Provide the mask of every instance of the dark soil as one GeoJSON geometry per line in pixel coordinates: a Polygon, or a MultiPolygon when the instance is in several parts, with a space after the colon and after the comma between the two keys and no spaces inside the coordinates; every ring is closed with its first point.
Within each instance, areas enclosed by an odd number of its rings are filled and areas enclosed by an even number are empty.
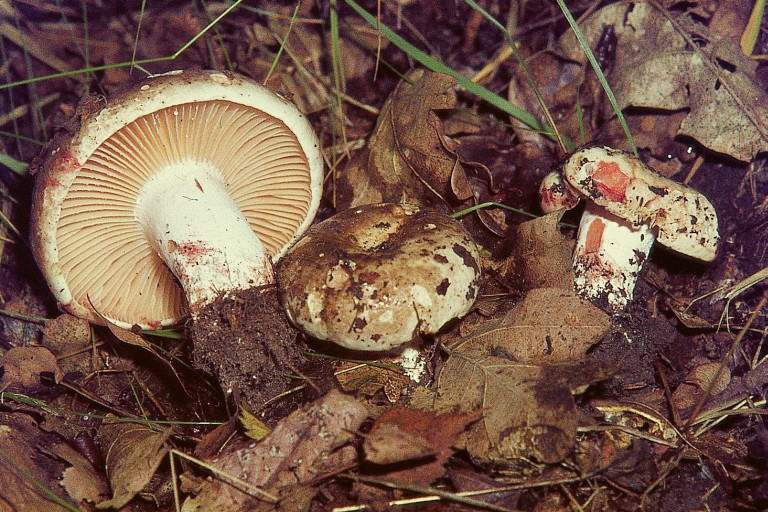
{"type": "MultiPolygon", "coordinates": [[[[304,354],[306,347],[296,331],[288,322],[279,305],[275,286],[269,286],[233,292],[205,307],[188,326],[188,333],[193,345],[193,362],[195,366],[215,376],[224,394],[233,397],[236,404],[244,404],[251,412],[263,409],[267,401],[280,396],[295,387],[303,387],[302,374],[308,363],[304,354]]],[[[295,394],[290,399],[278,401],[282,405],[277,409],[273,409],[272,414],[279,416],[280,410],[291,410],[296,404],[295,394]]]]}

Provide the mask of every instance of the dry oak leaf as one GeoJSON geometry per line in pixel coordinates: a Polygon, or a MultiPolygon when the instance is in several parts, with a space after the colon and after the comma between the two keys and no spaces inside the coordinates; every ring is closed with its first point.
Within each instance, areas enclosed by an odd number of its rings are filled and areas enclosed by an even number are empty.
{"type": "Polygon", "coordinates": [[[386,473],[388,479],[418,485],[426,486],[445,474],[444,464],[454,452],[453,446],[459,434],[466,429],[467,425],[477,420],[480,416],[480,410],[469,413],[449,413],[438,415],[431,411],[405,407],[394,407],[381,415],[373,425],[363,444],[366,460],[382,467],[377,469],[377,474],[389,465],[410,461],[404,468],[401,464],[386,473]]]}
{"type": "Polygon", "coordinates": [[[456,104],[455,79],[450,76],[417,69],[400,83],[381,109],[377,123],[365,149],[355,155],[339,176],[336,203],[339,210],[360,205],[383,202],[408,203],[430,206],[445,202],[454,189],[464,195],[469,186],[467,178],[443,131],[442,123],[433,111],[453,108],[456,104]]]}
{"type": "Polygon", "coordinates": [[[457,446],[465,449],[477,464],[500,466],[512,466],[521,458],[531,458],[546,463],[555,463],[565,458],[574,446],[577,426],[577,414],[570,389],[548,375],[549,369],[535,365],[518,363],[487,353],[481,347],[453,351],[441,370],[435,407],[437,411],[471,411],[482,409],[483,415],[461,438],[457,446]]]}
{"type": "Polygon", "coordinates": [[[460,338],[456,336],[446,336],[444,343],[449,346],[467,348],[477,346],[482,347],[488,353],[501,355],[512,361],[541,364],[559,364],[583,360],[588,349],[603,337],[610,329],[611,321],[609,316],[591,303],[581,298],[572,291],[559,288],[537,288],[527,292],[525,296],[515,307],[499,316],[478,324],[474,331],[460,338]]]}
{"type": "MultiPolygon", "coordinates": [[[[616,38],[615,63],[607,77],[622,110],[630,106],[675,111],[689,108],[689,113],[682,122],[678,134],[692,137],[709,149],[748,162],[759,152],[768,149],[768,127],[765,122],[768,117],[768,96],[759,85],[755,77],[756,63],[742,54],[736,42],[713,32],[703,25],[686,16],[674,17],[674,23],[649,3],[625,1],[609,5],[595,12],[580,26],[591,48],[595,48],[606,27],[612,27],[616,38]],[[688,41],[695,41],[701,51],[692,51],[688,41]]],[[[579,62],[586,61],[572,33],[568,31],[560,40],[559,45],[564,56],[579,62]]],[[[603,108],[607,115],[612,115],[607,100],[603,108]]]]}

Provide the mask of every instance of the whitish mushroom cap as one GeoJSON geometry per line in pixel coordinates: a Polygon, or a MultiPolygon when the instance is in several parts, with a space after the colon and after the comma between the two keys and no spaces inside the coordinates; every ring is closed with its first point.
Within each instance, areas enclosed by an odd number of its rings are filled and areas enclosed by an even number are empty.
{"type": "Polygon", "coordinates": [[[568,210],[575,207],[578,203],[580,196],[578,192],[562,178],[562,174],[557,171],[552,171],[545,176],[542,181],[539,188],[540,205],[544,214],[549,214],[557,211],[568,210]]]}
{"type": "Polygon", "coordinates": [[[626,152],[606,147],[589,147],[576,151],[563,165],[563,176],[573,187],[610,213],[628,221],[635,226],[645,225],[658,230],[656,237],[659,243],[677,252],[704,261],[712,261],[716,256],[719,239],[717,214],[710,201],[697,191],[656,173],[637,158],[626,152]]]}
{"type": "Polygon", "coordinates": [[[315,338],[334,342],[350,349],[374,351],[386,350],[410,341],[420,334],[435,333],[447,322],[467,313],[477,296],[481,271],[479,252],[471,236],[459,222],[444,214],[410,205],[378,204],[352,208],[310,228],[280,261],[276,269],[282,303],[289,317],[296,326],[315,338]]]}
{"type": "Polygon", "coordinates": [[[135,205],[143,184],[162,169],[200,163],[219,174],[230,195],[274,259],[280,256],[311,223],[319,203],[322,187],[322,159],[318,142],[308,120],[289,102],[247,78],[227,71],[174,72],[149,78],[128,91],[106,100],[87,98],[78,109],[79,127],[58,135],[44,149],[34,166],[37,170],[31,222],[32,251],[54,295],[65,310],[100,324],[101,315],[118,324],[156,328],[177,322],[186,315],[182,288],[147,240],[136,218],[135,205]]]}

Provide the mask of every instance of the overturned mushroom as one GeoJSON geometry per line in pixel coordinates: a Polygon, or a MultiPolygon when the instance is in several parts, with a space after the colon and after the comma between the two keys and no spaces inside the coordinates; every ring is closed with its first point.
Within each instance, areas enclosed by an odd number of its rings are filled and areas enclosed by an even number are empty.
{"type": "Polygon", "coordinates": [[[292,322],[312,337],[333,342],[353,350],[382,351],[404,344],[421,334],[435,333],[446,323],[467,313],[478,294],[480,271],[479,252],[469,233],[456,221],[449,216],[413,205],[377,204],[352,208],[310,228],[277,265],[281,300],[292,322]]]}
{"type": "Polygon", "coordinates": [[[655,241],[678,253],[706,262],[715,258],[719,241],[717,217],[713,206],[703,195],[693,189],[657,174],[631,154],[606,147],[588,147],[577,151],[567,159],[563,166],[561,180],[553,174],[539,187],[544,211],[572,207],[574,194],[585,197],[587,202],[579,227],[573,261],[575,277],[574,288],[579,294],[591,300],[605,301],[610,309],[617,311],[623,310],[632,298],[637,278],[655,241]]]}
{"type": "MultiPolygon", "coordinates": [[[[205,312],[240,293],[274,283],[271,258],[278,258],[314,219],[322,187],[322,160],[317,139],[307,119],[290,103],[248,78],[227,72],[205,71],[170,73],[146,79],[137,86],[108,99],[85,98],[69,131],[59,133],[44,149],[35,164],[37,171],[31,219],[31,240],[34,256],[62,309],[96,323],[110,322],[125,327],[157,328],[179,322],[190,311],[195,324],[216,320],[205,312]]],[[[276,304],[274,297],[254,298],[276,304]]],[[[201,332],[217,326],[199,325],[201,332]]]]}

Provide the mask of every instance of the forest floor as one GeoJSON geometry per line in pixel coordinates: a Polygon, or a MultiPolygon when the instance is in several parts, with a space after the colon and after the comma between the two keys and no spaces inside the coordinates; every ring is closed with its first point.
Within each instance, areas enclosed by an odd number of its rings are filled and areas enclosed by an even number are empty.
{"type": "MultiPolygon", "coordinates": [[[[756,511],[768,509],[768,433],[765,420],[768,383],[768,168],[765,156],[768,145],[768,24],[757,0],[570,2],[564,13],[556,2],[473,0],[437,2],[420,0],[263,2],[162,0],[146,2],[0,0],[0,408],[0,510],[319,510],[756,511]],[[482,271],[478,298],[467,315],[411,342],[426,370],[413,379],[398,349],[385,353],[347,350],[300,333],[281,320],[292,347],[238,349],[241,338],[265,331],[260,313],[237,313],[238,336],[219,346],[220,333],[194,333],[181,325],[158,331],[95,325],[61,312],[32,254],[30,226],[36,157],[54,134],[68,130],[84,95],[108,105],[112,95],[154,74],[195,69],[234,71],[290,99],[307,116],[319,138],[326,171],[317,222],[351,207],[380,202],[415,204],[454,216],[479,247],[482,271]],[[545,216],[539,201],[541,180],[584,144],[624,149],[662,176],[704,194],[718,214],[719,240],[713,260],[705,263],[655,244],[626,307],[609,309],[575,294],[571,257],[584,204],[545,216]],[[231,358],[226,379],[198,368],[221,357],[231,358]],[[249,364],[272,364],[271,380],[258,378],[249,364]],[[583,43],[568,24],[575,17],[583,43]]],[[[677,213],[674,204],[654,213],[650,233],[661,235],[677,213]]],[[[646,187],[668,195],[672,182],[646,187]]]]}

